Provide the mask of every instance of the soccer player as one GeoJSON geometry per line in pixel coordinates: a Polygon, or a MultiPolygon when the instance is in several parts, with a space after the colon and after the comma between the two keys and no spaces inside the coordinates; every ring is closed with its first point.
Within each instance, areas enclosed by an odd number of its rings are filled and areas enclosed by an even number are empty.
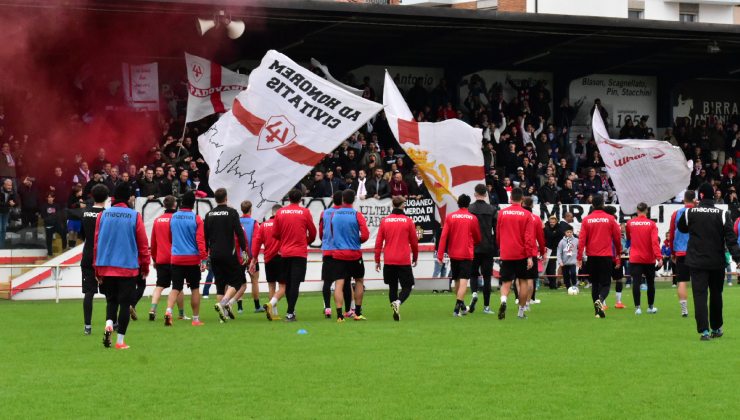
{"type": "Polygon", "coordinates": [[[583,256],[587,255],[587,270],[591,279],[592,287],[592,299],[596,317],[605,318],[602,302],[607,298],[610,289],[611,277],[614,268],[622,265],[619,256],[622,250],[619,226],[614,218],[604,211],[604,200],[602,195],[596,193],[592,198],[593,212],[582,220],[578,246],[577,265],[580,270],[583,264],[583,256]]]}
{"type": "MultiPolygon", "coordinates": [[[[471,273],[474,277],[478,272],[483,277],[484,314],[494,314],[490,309],[491,283],[491,277],[493,269],[493,259],[495,252],[495,245],[493,228],[496,224],[496,213],[494,208],[484,200],[488,193],[485,184],[477,184],[475,187],[475,201],[470,205],[469,209],[470,213],[476,216],[481,234],[481,240],[475,247],[471,273]]],[[[475,309],[478,298],[478,284],[477,279],[471,279],[471,285],[472,297],[468,312],[473,313],[475,309]]]]}
{"type": "Polygon", "coordinates": [[[698,190],[700,201],[697,207],[685,209],[682,217],[678,219],[678,231],[689,234],[685,263],[689,267],[695,308],[695,317],[700,340],[706,341],[723,336],[722,293],[724,284],[725,256],[725,246],[736,263],[740,262],[740,248],[729,213],[714,206],[714,189],[709,183],[703,183],[698,190]],[[707,301],[708,290],[710,302],[708,320],[707,301]]]}
{"type": "MultiPolygon", "coordinates": [[[[543,259],[546,251],[546,246],[543,223],[539,217],[533,213],[533,201],[531,197],[527,196],[522,199],[522,207],[529,212],[532,218],[532,223],[533,235],[536,241],[535,252],[532,256],[533,260],[533,267],[527,271],[526,277],[518,282],[518,284],[526,286],[526,295],[524,299],[524,304],[525,311],[529,311],[529,305],[541,303],[535,298],[536,288],[536,282],[539,275],[539,271],[538,262],[543,259]]],[[[522,289],[518,288],[520,294],[519,298],[521,307],[522,298],[521,293],[522,289]]],[[[546,266],[547,262],[543,260],[543,266],[546,266]]]]}
{"type": "Polygon", "coordinates": [[[83,302],[84,330],[84,335],[91,335],[92,331],[92,322],[93,300],[94,296],[98,291],[98,284],[93,266],[93,260],[94,238],[98,215],[105,210],[105,203],[109,195],[109,189],[100,183],[91,189],[91,194],[94,202],[93,206],[89,208],[85,208],[82,214],[81,229],[79,235],[80,240],[85,241],[80,264],[82,276],[82,291],[84,295],[83,302]]]}
{"type": "Polygon", "coordinates": [[[350,283],[353,278],[355,282],[355,313],[353,319],[357,321],[366,320],[366,318],[362,313],[362,305],[364,290],[363,282],[365,271],[360,245],[369,239],[369,232],[364,215],[352,207],[355,199],[355,191],[346,189],[342,193],[342,207],[334,211],[331,218],[333,249],[335,288],[335,301],[337,313],[337,322],[344,322],[344,315],[342,311],[345,301],[344,293],[345,281],[350,283]]]}
{"type": "Polygon", "coordinates": [[[462,194],[458,197],[457,204],[460,209],[446,216],[440,240],[440,246],[437,259],[442,262],[443,255],[447,252],[451,262],[451,279],[456,281],[457,287],[456,302],[452,316],[458,317],[468,314],[464,299],[471,273],[475,247],[481,240],[481,231],[476,217],[471,214],[468,209],[471,201],[469,195],[462,194]]]}
{"type": "MultiPolygon", "coordinates": [[[[251,217],[252,203],[247,200],[241,203],[242,216],[240,218],[240,222],[244,230],[247,243],[247,254],[248,260],[252,260],[252,245],[256,236],[259,234],[260,226],[258,222],[251,217]]],[[[251,292],[255,308],[253,312],[258,313],[264,311],[259,299],[259,265],[255,264],[254,271],[249,271],[250,281],[252,287],[251,292]]],[[[242,297],[246,290],[246,281],[236,295],[237,307],[238,313],[243,313],[242,297]]]]}
{"type": "Polygon", "coordinates": [[[677,225],[678,221],[682,218],[685,211],[690,208],[694,207],[695,193],[693,190],[686,190],[683,197],[684,207],[675,211],[672,215],[669,230],[669,245],[671,252],[671,257],[675,264],[674,277],[677,284],[677,293],[682,317],[688,317],[688,308],[687,299],[688,295],[687,284],[690,280],[689,268],[685,263],[689,235],[678,230],[677,225]]]}
{"type": "MultiPolygon", "coordinates": [[[[658,312],[654,306],[655,294],[655,270],[662,265],[662,255],[660,249],[660,242],[657,225],[654,221],[647,218],[648,205],[642,202],[637,204],[637,216],[629,220],[626,224],[626,236],[631,245],[631,250],[629,259],[631,276],[635,285],[640,284],[644,276],[647,287],[648,305],[647,314],[653,314],[658,312]]],[[[636,315],[641,315],[641,292],[640,287],[632,287],[636,315]]]]}
{"type": "Polygon", "coordinates": [[[314,241],[317,233],[310,212],[307,208],[300,206],[302,195],[301,190],[293,189],[288,194],[290,204],[278,210],[274,219],[273,236],[280,243],[279,254],[281,255],[283,270],[282,276],[286,283],[286,294],[288,306],[285,322],[296,322],[295,308],[299,295],[300,285],[305,279],[307,265],[308,245],[314,241]]]}
{"type": "Polygon", "coordinates": [[[207,213],[204,223],[204,231],[207,249],[216,287],[218,301],[213,307],[219,313],[220,322],[226,322],[227,318],[235,319],[231,305],[233,298],[246,280],[242,263],[246,257],[246,240],[244,230],[240,222],[238,212],[227,205],[228,196],[225,188],[219,188],[213,193],[217,206],[207,213]]]}
{"type": "Polygon", "coordinates": [[[171,216],[170,226],[172,242],[171,263],[171,270],[172,290],[168,297],[167,307],[165,315],[165,326],[172,326],[172,308],[179,295],[183,293],[183,287],[186,282],[191,291],[192,326],[202,326],[203,322],[199,319],[200,297],[200,285],[201,273],[205,271],[207,255],[205,243],[204,227],[202,219],[193,212],[196,197],[192,191],[184,194],[181,200],[181,208],[171,216]]]}
{"type": "MultiPolygon", "coordinates": [[[[383,275],[384,282],[389,288],[389,298],[395,321],[400,321],[400,307],[408,298],[412,290],[414,283],[412,267],[417,266],[418,254],[418,238],[413,220],[404,213],[405,198],[397,196],[392,199],[393,211],[381,220],[375,243],[375,256],[376,272],[380,272],[381,267],[380,256],[382,251],[384,256],[383,275]],[[399,282],[401,286],[400,296],[398,292],[399,282]]],[[[489,277],[489,292],[490,290],[490,275],[489,277]]]]}
{"type": "Polygon", "coordinates": [[[322,272],[321,274],[323,283],[322,290],[322,295],[324,303],[324,314],[327,319],[331,319],[331,286],[334,281],[333,277],[334,271],[334,263],[332,255],[333,247],[331,223],[331,219],[335,210],[341,208],[342,200],[342,191],[335,191],[332,197],[333,206],[324,210],[320,215],[319,220],[318,234],[321,241],[322,257],[322,272]]]}
{"type": "Polygon", "coordinates": [[[130,184],[122,183],[115,189],[112,207],[101,212],[98,218],[95,231],[93,267],[105,294],[107,303],[106,316],[106,323],[103,342],[104,347],[110,347],[114,320],[117,319],[117,332],[116,349],[128,349],[129,347],[125,342],[125,336],[129,322],[131,299],[135,289],[136,276],[140,275],[144,277],[148,276],[150,257],[147,235],[141,215],[128,207],[128,201],[131,196],[130,184]]]}
{"type": "Polygon", "coordinates": [[[273,236],[274,222],[275,215],[281,206],[276,204],[272,208],[272,214],[269,220],[263,222],[259,231],[252,245],[252,258],[250,262],[249,273],[255,272],[260,250],[264,244],[264,263],[266,280],[268,284],[269,302],[263,306],[264,311],[269,321],[279,320],[277,305],[278,301],[285,295],[285,281],[282,275],[281,258],[278,252],[280,244],[273,236]],[[279,285],[276,291],[276,283],[279,285]]]}
{"type": "MultiPolygon", "coordinates": [[[[618,309],[624,309],[625,307],[621,299],[624,285],[623,280],[624,279],[625,265],[629,265],[623,263],[618,266],[614,263],[612,273],[612,279],[615,284],[615,293],[616,299],[614,308],[618,309]]],[[[613,217],[617,222],[617,209],[613,206],[605,206],[604,211],[613,217]]],[[[625,245],[629,242],[625,242],[621,234],[623,230],[620,224],[620,241],[623,245],[622,249],[625,250],[625,245]]],[[[612,256],[621,260],[621,255],[617,255],[615,249],[612,256]]],[[[605,301],[602,303],[604,311],[607,309],[607,305],[605,301]]]]}
{"type": "MultiPolygon", "coordinates": [[[[171,218],[176,210],[176,198],[171,195],[167,195],[163,200],[165,212],[154,220],[150,240],[150,252],[154,261],[157,277],[155,288],[152,294],[151,306],[149,313],[149,320],[153,322],[156,318],[157,306],[163,290],[171,286],[171,253],[172,243],[170,225],[171,218]]],[[[179,293],[177,297],[177,303],[179,310],[179,319],[185,319],[184,312],[184,294],[179,293]]]]}
{"type": "MultiPolygon", "coordinates": [[[[511,189],[510,206],[500,211],[498,215],[496,229],[496,243],[500,250],[500,279],[502,283],[501,289],[500,306],[498,312],[498,320],[504,320],[507,307],[507,300],[513,280],[524,281],[535,264],[531,256],[537,253],[531,214],[522,207],[523,192],[519,187],[511,189]]],[[[519,317],[524,318],[523,306],[527,303],[520,299],[519,317]]]]}

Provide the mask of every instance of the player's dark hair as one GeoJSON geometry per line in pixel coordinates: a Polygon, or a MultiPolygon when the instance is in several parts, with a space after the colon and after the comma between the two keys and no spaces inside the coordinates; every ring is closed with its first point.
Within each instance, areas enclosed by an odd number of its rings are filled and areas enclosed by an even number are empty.
{"type": "Polygon", "coordinates": [[[401,208],[405,202],[406,200],[401,196],[394,196],[392,200],[392,204],[395,209],[401,208]]]}
{"type": "Polygon", "coordinates": [[[288,196],[290,203],[295,204],[296,204],[300,203],[302,196],[302,192],[297,189],[293,189],[289,191],[288,196]]]}
{"type": "Polygon", "coordinates": [[[471,198],[467,195],[466,194],[462,194],[457,198],[457,203],[459,208],[468,208],[471,202],[471,198]]]}
{"type": "Polygon", "coordinates": [[[214,197],[216,201],[217,204],[222,204],[226,203],[227,199],[227,190],[224,188],[218,188],[214,193],[214,197]]]}
{"type": "Polygon", "coordinates": [[[522,207],[529,208],[527,209],[532,209],[533,207],[533,198],[532,200],[531,196],[524,196],[522,200],[522,207]]]}
{"type": "Polygon", "coordinates": [[[636,207],[637,211],[641,213],[645,213],[647,211],[648,207],[646,203],[642,202],[639,202],[636,207]]]}
{"type": "Polygon", "coordinates": [[[271,208],[273,214],[277,212],[278,210],[282,208],[283,207],[279,204],[276,204],[272,206],[272,210],[271,208]]]}
{"type": "Polygon", "coordinates": [[[477,184],[474,188],[475,193],[479,195],[480,196],[484,196],[487,194],[487,190],[486,185],[482,184],[477,184]]]}
{"type": "Polygon", "coordinates": [[[352,189],[347,189],[342,192],[342,202],[345,204],[353,204],[355,199],[355,193],[352,189]]]}
{"type": "Polygon", "coordinates": [[[106,201],[109,196],[109,190],[106,186],[102,184],[98,184],[92,188],[91,192],[93,199],[96,203],[102,203],[106,201]]]}
{"type": "Polygon", "coordinates": [[[339,206],[342,204],[343,196],[343,192],[341,191],[335,191],[332,197],[332,200],[334,205],[339,206]]]}
{"type": "Polygon", "coordinates": [[[131,196],[132,192],[130,187],[128,183],[120,183],[116,188],[114,192],[114,199],[121,202],[127,202],[131,196]]]}
{"type": "Polygon", "coordinates": [[[190,191],[188,191],[182,196],[181,203],[181,207],[184,208],[192,209],[194,206],[196,201],[194,192],[190,191]]]}
{"type": "Polygon", "coordinates": [[[510,198],[511,202],[519,203],[522,201],[523,195],[523,191],[521,188],[517,187],[512,189],[510,198]]]}
{"type": "Polygon", "coordinates": [[[683,199],[686,203],[686,201],[692,202],[695,200],[696,196],[696,194],[694,190],[686,190],[684,193],[683,199]]]}
{"type": "Polygon", "coordinates": [[[604,200],[602,195],[600,194],[595,194],[593,195],[592,196],[592,207],[595,209],[603,209],[604,205],[604,200]]]}
{"type": "Polygon", "coordinates": [[[248,200],[246,200],[241,203],[241,209],[243,214],[247,214],[251,212],[252,206],[252,202],[248,200]]]}
{"type": "Polygon", "coordinates": [[[604,211],[608,214],[615,216],[617,214],[617,210],[616,207],[612,206],[605,206],[604,209],[604,211]]]}
{"type": "Polygon", "coordinates": [[[170,210],[175,209],[176,207],[176,199],[173,195],[168,195],[164,197],[163,202],[165,209],[170,210]]]}

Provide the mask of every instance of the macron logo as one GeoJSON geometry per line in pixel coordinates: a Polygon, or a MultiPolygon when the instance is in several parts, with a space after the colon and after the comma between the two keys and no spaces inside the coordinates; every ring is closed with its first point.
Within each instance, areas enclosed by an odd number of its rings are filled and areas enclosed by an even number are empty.
{"type": "Polygon", "coordinates": [[[504,212],[503,213],[507,215],[520,216],[525,216],[526,214],[525,212],[521,211],[514,211],[504,210],[504,212]]]}
{"type": "Polygon", "coordinates": [[[404,218],[385,218],[386,222],[394,223],[395,222],[406,223],[408,219],[404,218]]]}
{"type": "Polygon", "coordinates": [[[209,214],[212,216],[228,216],[229,214],[229,212],[227,211],[213,211],[209,214]]]}
{"type": "Polygon", "coordinates": [[[633,226],[651,226],[651,224],[652,223],[644,221],[646,222],[631,222],[630,225],[633,226]]]}
{"type": "Polygon", "coordinates": [[[262,224],[263,228],[266,227],[272,227],[274,223],[272,222],[265,222],[262,224]]]}
{"type": "Polygon", "coordinates": [[[282,210],[281,212],[284,214],[303,214],[303,210],[282,210]]]}
{"type": "Polygon", "coordinates": [[[455,215],[452,215],[451,218],[454,219],[465,219],[472,220],[473,218],[471,215],[459,214],[455,215]]]}
{"type": "Polygon", "coordinates": [[[587,219],[587,223],[591,224],[594,223],[609,223],[611,220],[607,218],[595,218],[591,219],[587,219]]]}

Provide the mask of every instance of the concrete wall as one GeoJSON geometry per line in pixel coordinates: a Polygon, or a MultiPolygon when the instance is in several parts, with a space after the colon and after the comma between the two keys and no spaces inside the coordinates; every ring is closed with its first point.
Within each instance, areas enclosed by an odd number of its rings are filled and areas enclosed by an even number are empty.
{"type": "Polygon", "coordinates": [[[674,3],[666,2],[663,0],[644,0],[644,19],[656,20],[677,21],[679,20],[679,3],[674,3]]]}
{"type": "Polygon", "coordinates": [[[699,4],[699,14],[698,18],[699,22],[704,23],[732,24],[734,20],[734,16],[733,12],[734,6],[730,6],[709,4],[699,4]]]}
{"type": "MultiPolygon", "coordinates": [[[[537,0],[537,9],[538,13],[557,14],[584,16],[599,16],[604,17],[627,18],[628,14],[628,0],[571,0],[567,1],[559,0],[537,0]]],[[[534,0],[527,1],[527,12],[535,12],[534,0]]]]}

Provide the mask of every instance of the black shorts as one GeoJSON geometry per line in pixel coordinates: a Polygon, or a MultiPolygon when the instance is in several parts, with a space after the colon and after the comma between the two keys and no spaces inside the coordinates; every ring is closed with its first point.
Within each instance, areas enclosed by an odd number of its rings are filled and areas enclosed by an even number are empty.
{"type": "Polygon", "coordinates": [[[527,264],[527,259],[521,259],[517,260],[501,260],[500,265],[500,280],[503,282],[507,282],[512,281],[518,279],[526,279],[528,275],[527,264]]]}
{"type": "Polygon", "coordinates": [[[676,258],[674,275],[675,275],[676,282],[686,282],[690,281],[690,269],[685,263],[685,256],[677,256],[676,258]]]}
{"type": "Polygon", "coordinates": [[[333,279],[338,280],[342,279],[346,280],[353,279],[364,279],[365,271],[364,263],[362,259],[354,260],[343,260],[333,259],[333,279]]]}
{"type": "Polygon", "coordinates": [[[307,258],[303,257],[282,257],[282,276],[286,284],[293,284],[305,281],[306,270],[307,266],[307,258]]]}
{"type": "Polygon", "coordinates": [[[187,283],[188,287],[192,290],[198,289],[200,284],[201,274],[200,267],[197,265],[176,265],[172,264],[171,269],[172,289],[175,290],[182,291],[185,283],[187,283]]]}
{"type": "Polygon", "coordinates": [[[157,278],[156,283],[157,287],[167,288],[171,286],[172,282],[172,266],[169,264],[157,264],[156,269],[157,278]]]}
{"type": "Polygon", "coordinates": [[[411,288],[415,283],[411,265],[384,265],[383,270],[383,279],[385,284],[390,284],[394,282],[400,283],[401,288],[411,288]]]}
{"type": "Polygon", "coordinates": [[[467,279],[471,279],[472,265],[472,260],[462,260],[450,259],[450,277],[452,280],[467,279]]]}
{"type": "Polygon", "coordinates": [[[222,259],[211,259],[211,269],[214,275],[214,284],[216,285],[217,295],[221,295],[225,294],[226,288],[228,286],[238,289],[244,284],[246,283],[246,278],[244,266],[240,265],[235,255],[234,257],[222,259]]]}
{"type": "Polygon", "coordinates": [[[82,294],[94,293],[98,293],[98,284],[97,280],[95,276],[95,271],[93,267],[81,267],[82,279],[82,294]]]}
{"type": "Polygon", "coordinates": [[[270,261],[265,263],[265,275],[267,283],[275,283],[273,282],[286,283],[282,278],[282,266],[281,257],[276,255],[270,261]]]}
{"type": "Polygon", "coordinates": [[[616,281],[621,280],[624,278],[624,262],[621,263],[619,267],[615,267],[617,266],[613,264],[612,275],[611,273],[612,279],[612,280],[616,281]]]}
{"type": "MultiPolygon", "coordinates": [[[[531,268],[525,270],[525,274],[524,275],[521,279],[533,280],[538,278],[539,276],[538,258],[536,257],[532,257],[532,259],[533,263],[531,268]]],[[[526,258],[525,260],[525,269],[526,267],[526,258]]]]}
{"type": "Polygon", "coordinates": [[[336,270],[335,265],[335,261],[332,256],[324,255],[322,258],[322,265],[321,278],[323,281],[327,281],[331,282],[335,280],[333,277],[336,270]]]}

